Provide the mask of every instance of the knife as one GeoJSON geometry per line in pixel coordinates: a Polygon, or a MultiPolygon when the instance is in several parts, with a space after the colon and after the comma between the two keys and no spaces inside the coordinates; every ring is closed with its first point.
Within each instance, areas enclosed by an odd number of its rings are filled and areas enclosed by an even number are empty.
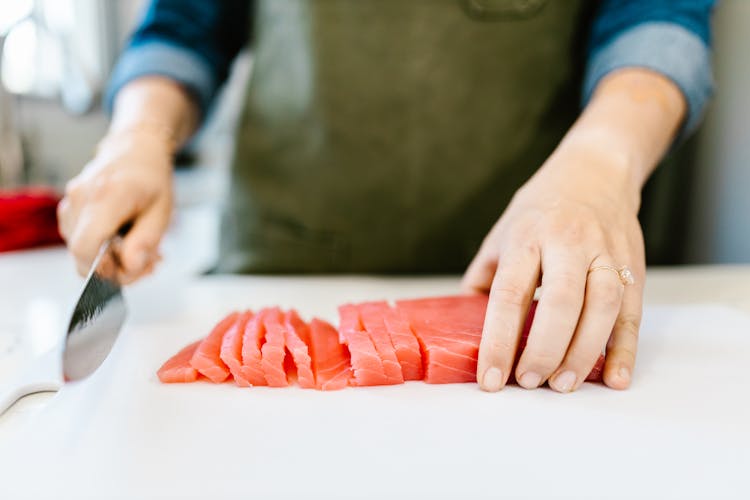
{"type": "Polygon", "coordinates": [[[76,381],[86,377],[95,371],[107,357],[118,336],[127,315],[127,308],[117,276],[116,269],[120,266],[117,249],[122,238],[128,231],[131,225],[127,224],[119,230],[117,234],[103,243],[94,261],[87,277],[80,297],[73,311],[65,341],[62,358],[63,376],[65,381],[76,381]]]}

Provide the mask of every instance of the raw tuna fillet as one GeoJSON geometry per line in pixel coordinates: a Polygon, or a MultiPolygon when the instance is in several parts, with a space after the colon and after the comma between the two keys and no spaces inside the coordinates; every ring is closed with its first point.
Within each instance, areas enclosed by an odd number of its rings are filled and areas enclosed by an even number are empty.
{"type": "Polygon", "coordinates": [[[387,331],[383,318],[384,314],[390,309],[389,305],[384,300],[379,302],[368,302],[357,305],[357,307],[362,325],[367,333],[369,334],[377,352],[381,359],[384,371],[388,384],[400,384],[404,382],[401,366],[395,352],[394,345],[387,331]]]}
{"type": "Polygon", "coordinates": [[[316,388],[320,390],[335,390],[344,388],[348,385],[351,374],[350,358],[346,347],[339,342],[337,330],[327,322],[314,318],[310,324],[310,351],[312,358],[312,367],[315,374],[316,388]]]}
{"type": "Polygon", "coordinates": [[[198,347],[190,361],[190,364],[203,375],[213,382],[218,383],[222,382],[227,379],[230,373],[229,369],[226,364],[222,361],[220,355],[222,343],[224,335],[237,320],[239,315],[239,312],[233,312],[220,321],[198,347]]]}
{"type": "Polygon", "coordinates": [[[347,304],[339,307],[340,322],[339,337],[348,348],[350,355],[353,376],[351,381],[352,385],[360,386],[385,385],[389,383],[385,373],[382,361],[368,333],[363,331],[358,312],[355,305],[347,304]]]}
{"type": "Polygon", "coordinates": [[[338,328],[339,342],[345,345],[347,341],[346,334],[355,331],[363,331],[363,329],[359,313],[353,304],[345,304],[338,307],[339,317],[339,330],[338,328]]]}
{"type": "Polygon", "coordinates": [[[246,326],[253,316],[252,311],[245,311],[240,315],[238,319],[229,329],[225,334],[221,345],[220,358],[227,366],[237,385],[241,387],[249,387],[252,385],[247,379],[243,377],[241,372],[242,364],[242,341],[246,326]]]}
{"type": "Polygon", "coordinates": [[[484,295],[470,295],[397,301],[397,308],[405,314],[421,346],[425,371],[425,383],[451,383],[476,381],[476,365],[479,345],[488,298],[484,295]]]}
{"type": "Polygon", "coordinates": [[[291,355],[296,367],[297,377],[297,381],[300,387],[305,388],[315,388],[316,386],[308,347],[311,341],[310,336],[310,327],[300,317],[296,311],[292,309],[286,313],[284,318],[285,328],[285,341],[286,347],[291,355]]]}
{"type": "Polygon", "coordinates": [[[175,355],[164,363],[157,373],[159,380],[163,383],[182,383],[195,382],[198,378],[198,371],[190,365],[190,361],[199,345],[203,342],[199,340],[187,346],[181,350],[175,355]]]}
{"type": "Polygon", "coordinates": [[[266,386],[267,384],[261,364],[262,358],[261,347],[265,338],[265,328],[263,320],[264,315],[267,314],[267,310],[263,309],[256,314],[247,324],[244,331],[242,343],[242,365],[239,371],[240,377],[254,386],[266,386]]]}
{"type": "Polygon", "coordinates": [[[285,328],[283,324],[283,315],[279,308],[270,308],[263,317],[264,326],[266,330],[265,342],[262,347],[261,351],[262,355],[261,366],[266,380],[269,386],[274,387],[284,387],[289,385],[286,372],[284,367],[285,355],[285,328]]]}
{"type": "MultiPolygon", "coordinates": [[[[397,301],[395,309],[383,301],[339,306],[340,326],[338,333],[330,324],[317,319],[307,325],[293,309],[284,315],[279,308],[264,308],[255,316],[249,311],[230,314],[217,324],[206,338],[185,348],[164,364],[157,373],[162,382],[191,382],[203,376],[214,382],[223,382],[231,373],[238,385],[245,386],[256,385],[286,386],[297,380],[300,386],[326,390],[342,388],[346,385],[364,386],[400,383],[404,380],[423,380],[429,384],[475,382],[478,352],[488,300],[487,295],[466,295],[397,301]]],[[[528,313],[514,362],[514,367],[526,346],[537,304],[533,302],[528,313]]],[[[586,381],[601,381],[605,360],[602,354],[587,377],[586,381]]]]}
{"type": "Polygon", "coordinates": [[[605,363],[605,355],[600,355],[591,371],[585,380],[595,382],[601,382],[603,379],[603,374],[605,363]]]}
{"type": "Polygon", "coordinates": [[[388,308],[383,317],[384,323],[392,341],[396,355],[401,366],[404,380],[422,380],[423,376],[423,371],[421,355],[419,343],[414,335],[408,322],[404,316],[398,311],[392,308],[388,308]]]}

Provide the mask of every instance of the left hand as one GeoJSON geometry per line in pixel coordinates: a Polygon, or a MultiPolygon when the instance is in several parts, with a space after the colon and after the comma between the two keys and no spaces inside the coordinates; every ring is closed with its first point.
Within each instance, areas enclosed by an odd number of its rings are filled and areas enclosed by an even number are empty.
{"type": "Polygon", "coordinates": [[[491,293],[479,353],[477,374],[480,385],[486,391],[497,391],[506,384],[512,369],[522,328],[537,285],[541,283],[541,295],[526,347],[515,369],[515,376],[521,386],[532,390],[547,381],[555,391],[572,392],[581,385],[606,346],[607,354],[603,378],[608,387],[624,389],[629,386],[635,360],[645,277],[645,256],[642,232],[637,217],[640,201],[640,185],[632,179],[623,160],[599,145],[582,141],[571,141],[563,144],[519,191],[488,235],[464,276],[463,284],[467,289],[491,293]],[[635,283],[626,286],[612,269],[589,270],[598,266],[624,266],[631,268],[635,283]]]}

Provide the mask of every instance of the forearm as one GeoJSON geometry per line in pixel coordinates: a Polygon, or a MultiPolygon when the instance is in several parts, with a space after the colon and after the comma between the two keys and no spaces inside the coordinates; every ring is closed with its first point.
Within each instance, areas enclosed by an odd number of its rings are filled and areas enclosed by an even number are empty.
{"type": "Polygon", "coordinates": [[[594,150],[600,158],[606,159],[604,166],[591,166],[603,169],[601,174],[615,182],[620,181],[627,187],[639,192],[650,175],[673,141],[686,114],[687,106],[680,89],[671,81],[658,73],[646,69],[629,68],[616,71],[601,80],[584,111],[558,147],[558,152],[583,147],[589,151],[594,150]]]}
{"type": "Polygon", "coordinates": [[[169,142],[171,149],[177,149],[189,139],[198,127],[199,121],[199,108],[195,101],[182,86],[167,78],[156,76],[147,76],[131,81],[117,93],[114,103],[113,115],[108,136],[117,136],[127,132],[136,132],[153,136],[157,139],[169,142]]]}

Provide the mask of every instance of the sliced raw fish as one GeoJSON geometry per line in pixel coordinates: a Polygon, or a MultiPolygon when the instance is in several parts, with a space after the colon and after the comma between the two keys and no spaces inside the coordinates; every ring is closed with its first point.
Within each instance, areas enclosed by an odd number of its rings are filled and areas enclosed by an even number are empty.
{"type": "Polygon", "coordinates": [[[357,308],[360,315],[360,320],[365,330],[369,335],[382,362],[385,375],[389,384],[399,384],[404,382],[401,366],[395,352],[394,345],[384,323],[384,315],[390,308],[387,302],[383,301],[377,302],[370,302],[358,304],[357,308]]]}
{"type": "Polygon", "coordinates": [[[242,342],[246,326],[253,316],[252,312],[248,310],[240,314],[239,318],[229,329],[225,334],[221,345],[220,358],[228,367],[233,378],[238,386],[245,387],[250,387],[252,384],[241,374],[242,362],[242,342]]]}
{"type": "Polygon", "coordinates": [[[218,383],[225,381],[230,375],[229,369],[220,356],[222,343],[224,335],[237,320],[239,316],[239,312],[232,312],[219,322],[199,345],[189,363],[203,375],[213,382],[218,383]]]}
{"type": "MultiPolygon", "coordinates": [[[[285,329],[285,342],[287,350],[289,351],[296,367],[298,385],[303,388],[315,388],[316,385],[311,363],[311,359],[309,347],[311,342],[310,331],[309,325],[302,320],[296,311],[293,309],[286,313],[284,317],[285,329]]],[[[338,343],[338,332],[336,332],[336,342],[338,343]]]]}
{"type": "Polygon", "coordinates": [[[313,370],[315,374],[316,388],[320,390],[335,390],[344,388],[348,385],[351,374],[350,356],[346,347],[339,342],[337,330],[330,324],[322,320],[315,318],[310,322],[310,349],[313,370]]]}
{"type": "Polygon", "coordinates": [[[603,379],[603,373],[605,365],[605,357],[602,353],[600,355],[591,371],[585,380],[593,382],[601,382],[603,379]]]}
{"type": "MultiPolygon", "coordinates": [[[[307,325],[293,309],[284,315],[278,307],[261,309],[254,317],[250,311],[230,314],[215,326],[207,337],[186,347],[165,363],[157,373],[162,382],[188,382],[197,380],[202,375],[215,382],[223,382],[231,373],[239,385],[261,385],[286,386],[296,380],[300,386],[327,390],[341,388],[348,384],[357,386],[378,385],[421,379],[428,383],[475,382],[478,352],[488,300],[486,295],[466,295],[397,301],[395,309],[383,301],[343,305],[339,309],[341,327],[338,332],[330,324],[317,319],[307,325]]],[[[526,345],[537,305],[534,301],[528,313],[517,351],[516,363],[526,345]]],[[[601,381],[605,358],[601,355],[586,380],[601,381]]]]}
{"type": "Polygon", "coordinates": [[[200,340],[185,347],[171,358],[165,362],[157,372],[157,376],[162,383],[185,383],[194,382],[198,379],[199,373],[190,363],[191,358],[202,341],[200,340]]]}
{"type": "Polygon", "coordinates": [[[394,347],[396,355],[401,366],[403,376],[404,380],[422,380],[424,375],[423,373],[422,360],[420,348],[418,341],[411,329],[409,323],[400,311],[393,308],[388,308],[384,313],[383,320],[394,347]]]}
{"type": "Polygon", "coordinates": [[[402,311],[408,319],[412,329],[423,349],[423,363],[425,367],[425,383],[447,383],[476,381],[476,363],[488,297],[484,295],[465,296],[445,297],[397,301],[397,308],[402,311]]]}
{"type": "Polygon", "coordinates": [[[272,387],[284,387],[289,385],[286,372],[284,367],[285,355],[285,328],[283,322],[283,314],[279,308],[271,308],[264,314],[263,321],[266,330],[265,341],[261,349],[262,356],[261,363],[261,367],[268,385],[272,387]]]}
{"type": "Polygon", "coordinates": [[[353,304],[345,304],[338,307],[339,319],[339,327],[338,332],[339,338],[339,342],[343,344],[347,343],[346,334],[355,331],[364,331],[358,310],[353,304]]]}
{"type": "Polygon", "coordinates": [[[254,386],[266,386],[267,384],[261,364],[262,358],[261,347],[265,339],[265,329],[263,318],[268,311],[264,308],[249,320],[244,331],[242,343],[242,365],[239,371],[241,377],[254,386]]]}
{"type": "Polygon", "coordinates": [[[356,306],[348,303],[339,307],[340,322],[339,337],[348,348],[350,355],[352,371],[353,375],[350,384],[358,386],[385,385],[389,383],[385,373],[382,361],[369,334],[363,330],[356,306]]]}

